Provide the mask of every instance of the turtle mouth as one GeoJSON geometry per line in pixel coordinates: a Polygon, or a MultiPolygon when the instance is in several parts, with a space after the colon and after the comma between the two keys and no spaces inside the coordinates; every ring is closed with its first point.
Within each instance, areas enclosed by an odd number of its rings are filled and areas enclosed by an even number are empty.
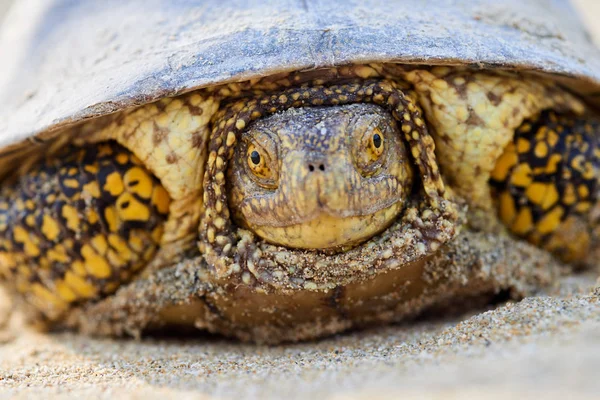
{"type": "Polygon", "coordinates": [[[377,219],[379,214],[392,207],[400,211],[406,201],[406,193],[411,187],[402,187],[402,182],[398,182],[396,178],[390,175],[382,175],[370,181],[372,185],[388,186],[384,194],[376,196],[360,188],[353,190],[338,190],[324,187],[323,182],[315,181],[314,187],[309,190],[305,187],[302,191],[298,191],[296,196],[278,190],[267,195],[261,194],[247,196],[240,205],[246,223],[240,225],[246,225],[279,228],[285,228],[305,224],[316,223],[320,220],[368,219],[366,218],[377,219]],[[364,200],[359,202],[354,199],[364,200]]]}
{"type": "Polygon", "coordinates": [[[342,250],[351,248],[366,241],[389,227],[403,208],[403,202],[392,202],[392,204],[373,213],[364,215],[340,216],[337,212],[332,213],[323,208],[309,216],[307,216],[301,221],[290,224],[274,226],[257,224],[252,226],[252,230],[259,236],[268,242],[288,247],[312,250],[342,250]]]}

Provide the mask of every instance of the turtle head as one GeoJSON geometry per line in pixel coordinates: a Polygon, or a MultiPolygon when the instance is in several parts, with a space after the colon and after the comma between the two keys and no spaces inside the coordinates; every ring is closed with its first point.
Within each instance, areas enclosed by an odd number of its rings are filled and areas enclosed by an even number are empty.
{"type": "Polygon", "coordinates": [[[374,104],[352,104],[343,106],[290,109],[255,122],[243,134],[229,169],[229,205],[236,222],[269,242],[294,248],[321,249],[346,248],[359,243],[386,229],[402,210],[412,187],[413,175],[411,163],[396,122],[389,113],[374,104]]]}

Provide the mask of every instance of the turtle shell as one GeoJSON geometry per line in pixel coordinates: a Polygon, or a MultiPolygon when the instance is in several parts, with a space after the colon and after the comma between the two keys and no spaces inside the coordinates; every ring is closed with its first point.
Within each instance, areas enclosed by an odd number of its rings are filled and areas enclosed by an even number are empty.
{"type": "Polygon", "coordinates": [[[567,0],[510,0],[499,2],[484,0],[327,0],[289,0],[277,1],[215,0],[166,2],[157,0],[86,2],[74,0],[24,0],[15,3],[0,34],[0,132],[0,154],[12,153],[29,144],[23,139],[50,135],[60,127],[207,86],[256,78],[288,71],[314,69],[354,63],[385,62],[409,64],[468,65],[478,69],[524,69],[554,75],[580,94],[593,98],[600,85],[600,55],[567,0]]]}

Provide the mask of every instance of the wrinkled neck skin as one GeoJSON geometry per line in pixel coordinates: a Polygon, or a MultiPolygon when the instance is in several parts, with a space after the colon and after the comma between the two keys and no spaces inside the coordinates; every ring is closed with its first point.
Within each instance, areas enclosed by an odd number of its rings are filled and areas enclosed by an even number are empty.
{"type": "Polygon", "coordinates": [[[268,242],[294,248],[315,249],[346,249],[362,242],[387,228],[402,211],[413,184],[412,165],[396,123],[390,115],[378,106],[366,103],[332,107],[310,107],[299,109],[291,109],[256,122],[243,134],[229,169],[229,205],[235,220],[241,226],[251,230],[268,242]],[[249,166],[252,149],[259,149],[266,163],[267,177],[255,175],[249,166]],[[373,134],[378,134],[382,138],[377,154],[373,154],[373,134]]]}

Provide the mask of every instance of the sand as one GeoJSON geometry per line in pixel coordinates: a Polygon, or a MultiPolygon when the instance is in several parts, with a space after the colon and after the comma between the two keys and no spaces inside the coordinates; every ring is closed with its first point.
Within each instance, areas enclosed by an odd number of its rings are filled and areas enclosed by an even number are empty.
{"type": "MultiPolygon", "coordinates": [[[[600,387],[600,284],[593,273],[564,278],[558,290],[520,301],[501,304],[490,310],[474,310],[467,314],[437,317],[368,331],[354,332],[315,342],[273,347],[249,345],[213,337],[145,338],[139,341],[98,339],[67,333],[43,334],[22,326],[18,318],[12,320],[10,327],[0,327],[0,398],[60,397],[65,398],[179,398],[288,398],[370,399],[395,397],[410,398],[506,398],[512,396],[523,398],[597,398],[600,387]]],[[[595,0],[576,0],[577,4],[591,8],[582,16],[588,21],[597,20],[600,10],[595,0]]],[[[8,305],[0,298],[0,316],[8,305]]]]}
{"type": "Polygon", "coordinates": [[[555,398],[595,398],[600,390],[600,380],[597,375],[600,365],[600,299],[595,276],[590,274],[563,278],[558,292],[503,304],[492,310],[478,310],[463,315],[425,319],[411,323],[346,334],[315,342],[273,347],[249,345],[214,337],[162,338],[135,340],[96,339],[69,333],[47,335],[22,328],[19,321],[13,321],[13,327],[0,338],[6,342],[0,345],[0,398],[28,398],[42,396],[152,399],[170,397],[185,398],[307,398],[360,399],[396,396],[428,398],[479,397],[504,398],[508,396],[555,398]]]}

